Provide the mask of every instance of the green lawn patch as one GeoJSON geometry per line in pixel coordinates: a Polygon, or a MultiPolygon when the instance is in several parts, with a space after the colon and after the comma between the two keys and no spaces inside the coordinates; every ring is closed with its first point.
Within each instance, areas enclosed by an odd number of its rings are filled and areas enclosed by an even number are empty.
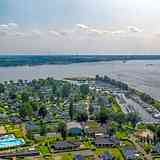
{"type": "Polygon", "coordinates": [[[40,146],[39,145],[38,150],[42,155],[46,155],[50,154],[49,150],[47,146],[40,146]]]}
{"type": "Polygon", "coordinates": [[[117,103],[116,98],[110,95],[109,94],[108,99],[110,99],[112,102],[112,110],[115,112],[122,112],[120,105],[117,103]]]}
{"type": "Polygon", "coordinates": [[[9,133],[14,133],[16,137],[21,137],[19,138],[23,137],[22,126],[21,125],[8,124],[4,126],[6,127],[5,128],[8,134],[9,133]]]}
{"type": "Polygon", "coordinates": [[[120,139],[124,139],[127,138],[128,134],[126,131],[117,131],[116,133],[116,137],[120,139]]]}

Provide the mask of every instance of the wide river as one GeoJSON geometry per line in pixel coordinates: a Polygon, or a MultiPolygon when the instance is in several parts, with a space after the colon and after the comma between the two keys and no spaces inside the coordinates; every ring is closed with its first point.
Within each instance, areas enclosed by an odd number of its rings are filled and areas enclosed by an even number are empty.
{"type": "Polygon", "coordinates": [[[56,79],[62,79],[66,77],[95,76],[96,74],[103,75],[107,75],[111,77],[115,78],[121,81],[127,82],[130,86],[137,88],[151,95],[155,98],[160,99],[160,60],[156,60],[152,61],[126,61],[128,62],[124,63],[121,61],[104,62],[88,63],[81,63],[65,65],[49,65],[33,66],[5,67],[0,67],[0,81],[13,80],[22,79],[26,79],[28,80],[40,78],[53,77],[56,79]]]}

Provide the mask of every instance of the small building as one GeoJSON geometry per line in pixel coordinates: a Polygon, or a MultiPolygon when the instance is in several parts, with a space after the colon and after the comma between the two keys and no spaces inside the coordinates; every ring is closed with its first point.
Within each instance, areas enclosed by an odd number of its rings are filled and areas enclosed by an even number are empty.
{"type": "Polygon", "coordinates": [[[135,160],[139,155],[136,149],[134,148],[132,148],[124,147],[122,150],[124,156],[126,160],[135,160]]]}
{"type": "Polygon", "coordinates": [[[57,142],[50,147],[54,148],[56,150],[64,150],[71,149],[75,149],[80,147],[81,143],[76,141],[59,141],[57,142]]]}
{"type": "Polygon", "coordinates": [[[109,139],[111,138],[103,137],[99,137],[95,138],[94,142],[96,147],[113,147],[114,146],[114,142],[109,139]]]}
{"type": "Polygon", "coordinates": [[[95,142],[96,147],[112,147],[116,145],[120,145],[121,144],[120,139],[119,141],[116,137],[104,136],[99,136],[94,139],[94,144],[95,142]]]}
{"type": "Polygon", "coordinates": [[[149,137],[150,139],[154,139],[154,134],[151,130],[145,129],[142,129],[138,130],[135,134],[135,136],[138,138],[145,138],[149,137]]]}
{"type": "Polygon", "coordinates": [[[108,152],[106,153],[105,153],[101,155],[100,156],[100,160],[114,160],[114,159],[113,155],[109,152],[108,152]]]}
{"type": "Polygon", "coordinates": [[[14,123],[18,124],[23,122],[22,121],[18,116],[12,116],[11,118],[10,116],[10,120],[13,124],[14,123]]]}
{"type": "Polygon", "coordinates": [[[40,155],[39,152],[35,151],[27,151],[23,152],[19,152],[13,153],[15,152],[10,153],[12,152],[6,153],[2,153],[0,154],[0,158],[7,158],[8,159],[9,158],[16,157],[20,158],[29,157],[39,156],[40,155]]]}
{"type": "Polygon", "coordinates": [[[30,130],[35,131],[39,130],[39,126],[34,123],[35,122],[30,121],[25,123],[27,124],[25,126],[27,130],[30,130]]]}
{"type": "Polygon", "coordinates": [[[85,158],[81,155],[76,155],[75,158],[75,160],[85,160],[85,158]]]}
{"type": "Polygon", "coordinates": [[[153,149],[152,151],[153,153],[157,153],[160,154],[160,143],[157,143],[153,149]]]}
{"type": "Polygon", "coordinates": [[[88,121],[86,124],[86,130],[88,133],[88,135],[95,138],[97,135],[103,136],[105,133],[105,128],[104,127],[99,125],[97,122],[93,121],[88,121]]]}
{"type": "Polygon", "coordinates": [[[76,122],[71,122],[67,123],[67,126],[68,134],[73,135],[81,135],[82,133],[82,127],[80,123],[76,122]]]}
{"type": "Polygon", "coordinates": [[[91,150],[80,150],[82,151],[77,151],[73,153],[74,155],[75,156],[80,155],[85,158],[90,158],[94,156],[94,152],[91,150]]]}

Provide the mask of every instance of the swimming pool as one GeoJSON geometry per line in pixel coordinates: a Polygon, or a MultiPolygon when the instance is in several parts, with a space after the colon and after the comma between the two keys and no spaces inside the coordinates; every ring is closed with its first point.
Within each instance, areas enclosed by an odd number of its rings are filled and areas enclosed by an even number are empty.
{"type": "Polygon", "coordinates": [[[24,139],[20,138],[16,138],[14,134],[9,134],[11,135],[6,135],[0,136],[0,150],[2,148],[6,148],[13,147],[25,144],[25,143],[24,139]]]}

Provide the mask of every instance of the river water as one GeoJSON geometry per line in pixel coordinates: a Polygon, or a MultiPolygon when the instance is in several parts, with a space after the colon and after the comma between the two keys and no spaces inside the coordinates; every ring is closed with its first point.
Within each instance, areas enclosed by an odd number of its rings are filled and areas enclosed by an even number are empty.
{"type": "Polygon", "coordinates": [[[121,61],[104,62],[86,63],[80,63],[64,65],[49,65],[33,66],[29,66],[7,67],[0,67],[0,81],[2,82],[7,80],[11,80],[24,79],[28,80],[40,78],[53,77],[56,79],[62,79],[66,77],[86,76],[90,76],[91,77],[97,75],[95,74],[103,75],[107,75],[118,80],[126,82],[132,87],[137,88],[149,94],[155,98],[160,100],[160,60],[155,60],[153,61],[126,61],[128,62],[124,63],[121,61]]]}

